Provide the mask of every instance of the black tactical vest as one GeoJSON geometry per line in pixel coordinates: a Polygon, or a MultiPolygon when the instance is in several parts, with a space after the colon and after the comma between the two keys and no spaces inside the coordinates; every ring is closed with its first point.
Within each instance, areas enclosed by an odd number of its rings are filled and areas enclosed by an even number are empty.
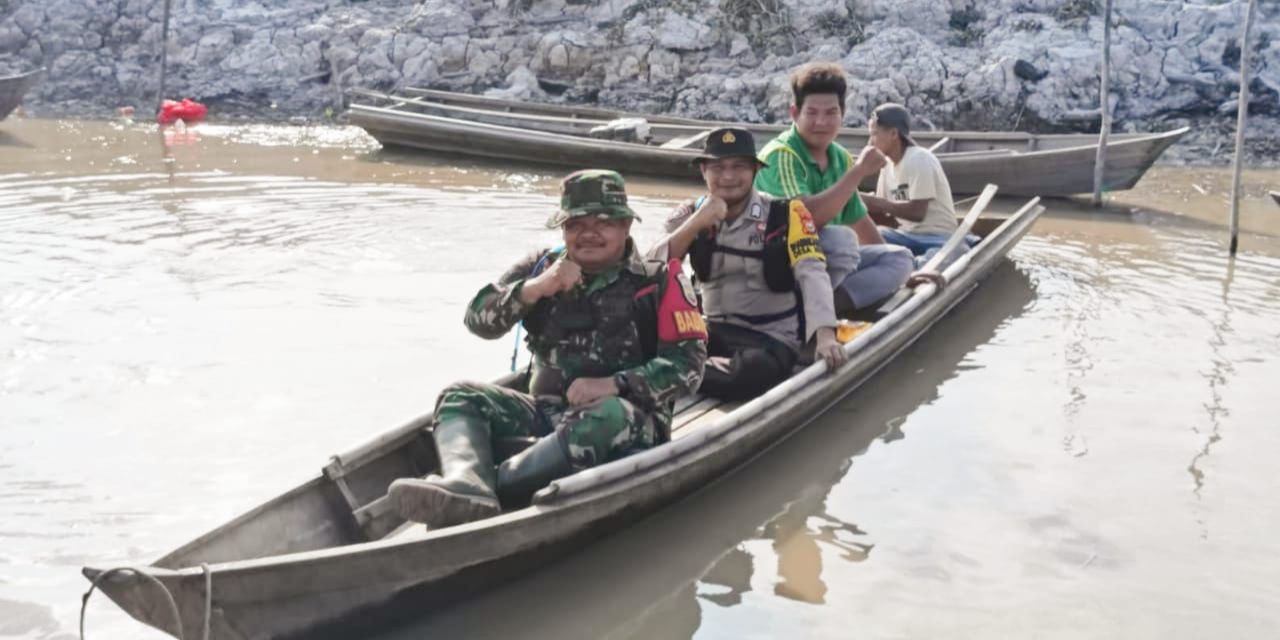
{"type": "MultiPolygon", "coordinates": [[[[657,313],[659,298],[658,278],[634,273],[623,268],[616,281],[604,288],[590,293],[572,291],[539,300],[523,320],[530,350],[535,353],[546,354],[571,342],[573,333],[597,334],[614,338],[620,343],[632,342],[639,351],[633,354],[610,354],[621,359],[634,356],[646,361],[657,356],[657,313]]],[[[600,363],[600,371],[589,368],[577,372],[579,376],[598,377],[613,374],[618,366],[618,360],[600,363]]],[[[542,272],[555,259],[554,255],[534,269],[530,277],[542,272]]]]}
{"type": "Polygon", "coordinates": [[[790,199],[778,199],[770,202],[763,244],[761,250],[745,250],[718,245],[710,229],[698,233],[689,250],[690,264],[699,280],[706,281],[710,278],[713,253],[718,252],[761,260],[764,264],[764,274],[766,285],[772,292],[794,292],[796,286],[787,246],[790,205],[790,199]]]}

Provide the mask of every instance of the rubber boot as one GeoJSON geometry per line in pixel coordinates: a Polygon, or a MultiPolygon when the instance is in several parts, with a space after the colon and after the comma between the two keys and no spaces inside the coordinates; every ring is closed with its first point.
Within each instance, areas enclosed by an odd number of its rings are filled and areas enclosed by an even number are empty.
{"type": "Polygon", "coordinates": [[[534,493],[554,480],[567,476],[575,471],[568,457],[567,449],[559,433],[554,433],[540,439],[529,447],[501,463],[498,468],[498,492],[502,505],[508,509],[525,507],[529,504],[534,493]]]}
{"type": "Polygon", "coordinates": [[[425,523],[432,529],[461,524],[500,514],[500,508],[495,492],[496,476],[487,424],[480,418],[450,418],[437,423],[433,433],[441,464],[441,475],[430,475],[425,478],[402,478],[392,482],[388,490],[388,496],[396,511],[407,520],[425,523]]]}

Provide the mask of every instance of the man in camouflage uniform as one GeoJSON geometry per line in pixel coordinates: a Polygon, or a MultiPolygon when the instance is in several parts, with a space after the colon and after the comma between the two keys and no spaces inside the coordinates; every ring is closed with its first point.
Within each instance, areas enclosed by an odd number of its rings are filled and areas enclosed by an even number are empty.
{"type": "Polygon", "coordinates": [[[587,170],[570,174],[562,183],[561,209],[546,223],[549,228],[563,228],[564,249],[541,251],[511,267],[496,283],[485,286],[469,304],[464,323],[474,335],[495,340],[523,321],[533,359],[528,394],[490,384],[458,383],[445,389],[438,400],[433,434],[441,460],[441,475],[393,481],[388,493],[400,515],[435,528],[472,521],[500,513],[500,501],[510,507],[526,504],[535,491],[560,477],[669,440],[674,400],[698,388],[706,356],[706,330],[678,262],[644,261],[628,235],[635,213],[627,206],[623,179],[613,171],[587,170]],[[494,441],[510,437],[537,436],[535,444],[495,466],[494,441]]]}

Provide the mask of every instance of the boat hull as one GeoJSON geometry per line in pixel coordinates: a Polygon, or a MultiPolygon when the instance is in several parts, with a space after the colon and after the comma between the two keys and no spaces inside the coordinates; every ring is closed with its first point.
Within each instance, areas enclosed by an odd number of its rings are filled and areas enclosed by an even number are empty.
{"type": "Polygon", "coordinates": [[[39,80],[43,74],[43,69],[11,76],[0,77],[0,121],[4,120],[21,102],[24,96],[39,80]]]}

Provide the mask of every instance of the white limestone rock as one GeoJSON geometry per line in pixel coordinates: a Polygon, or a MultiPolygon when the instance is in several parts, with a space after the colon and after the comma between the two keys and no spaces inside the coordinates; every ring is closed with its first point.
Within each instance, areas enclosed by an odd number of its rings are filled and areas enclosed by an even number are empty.
{"type": "Polygon", "coordinates": [[[647,57],[649,72],[648,81],[652,84],[670,83],[679,79],[681,67],[680,56],[675,52],[663,49],[653,49],[647,57]]]}
{"type": "Polygon", "coordinates": [[[704,22],[681,14],[673,10],[666,9],[659,27],[656,31],[659,45],[673,51],[698,51],[708,49],[715,44],[712,38],[712,28],[704,22]]]}
{"type": "Polygon", "coordinates": [[[531,70],[524,66],[520,66],[505,77],[506,87],[501,89],[492,89],[484,93],[488,96],[514,100],[545,99],[545,93],[540,87],[536,76],[531,70]]]}

